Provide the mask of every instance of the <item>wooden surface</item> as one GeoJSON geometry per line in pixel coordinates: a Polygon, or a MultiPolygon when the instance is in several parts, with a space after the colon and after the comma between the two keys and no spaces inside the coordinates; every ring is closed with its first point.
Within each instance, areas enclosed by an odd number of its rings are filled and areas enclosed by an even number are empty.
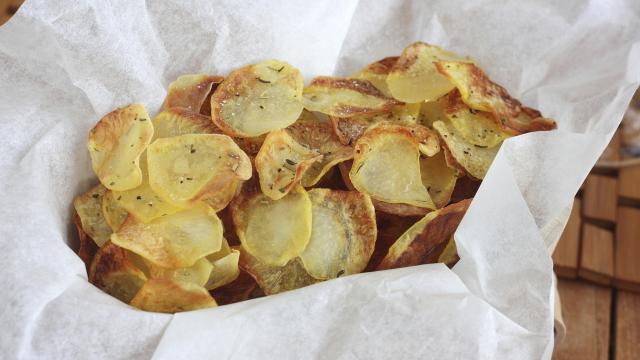
{"type": "Polygon", "coordinates": [[[581,203],[580,199],[575,199],[569,220],[555,250],[553,255],[554,267],[555,272],[560,276],[567,278],[573,278],[577,277],[579,247],[581,234],[581,203]]]}
{"type": "Polygon", "coordinates": [[[619,182],[618,193],[620,197],[633,200],[640,202],[640,166],[635,167],[631,167],[620,170],[619,177],[619,182]]]}
{"type": "Polygon", "coordinates": [[[591,174],[587,179],[584,187],[583,210],[583,216],[592,220],[608,223],[615,223],[616,219],[617,197],[617,178],[608,176],[591,174]]]}
{"type": "Polygon", "coordinates": [[[622,291],[617,292],[616,309],[617,320],[615,328],[616,339],[615,340],[615,360],[636,360],[640,359],[640,294],[638,294],[622,291]]]}
{"type": "Polygon", "coordinates": [[[580,277],[602,285],[610,285],[614,272],[614,236],[612,231],[586,222],[583,226],[579,273],[580,277]]]}
{"type": "Polygon", "coordinates": [[[619,211],[616,234],[615,276],[615,285],[620,288],[631,290],[640,291],[640,209],[628,207],[619,207],[619,211]]]}

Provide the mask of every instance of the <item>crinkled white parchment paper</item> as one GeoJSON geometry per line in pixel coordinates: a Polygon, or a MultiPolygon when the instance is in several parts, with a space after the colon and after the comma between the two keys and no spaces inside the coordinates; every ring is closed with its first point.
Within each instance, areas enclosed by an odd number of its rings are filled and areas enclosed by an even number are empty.
{"type": "Polygon", "coordinates": [[[636,1],[452,1],[193,1],[95,0],[58,1],[28,0],[13,19],[0,29],[0,269],[0,354],[7,359],[133,359],[137,358],[184,359],[206,358],[229,359],[549,359],[553,346],[552,266],[548,251],[563,228],[573,195],[615,129],[640,79],[640,4],[636,1]],[[349,74],[375,59],[400,53],[404,45],[420,39],[472,57],[493,77],[521,101],[558,120],[560,131],[530,134],[506,141],[455,237],[462,259],[452,271],[439,264],[352,276],[275,296],[209,310],[171,315],[147,313],[130,308],[88,284],[83,264],[66,244],[74,238],[70,219],[72,198],[95,182],[86,148],[87,131],[106,111],[133,102],[144,102],[152,113],[160,107],[167,84],[179,74],[203,72],[223,75],[233,68],[267,58],[281,58],[300,68],[307,79],[319,74],[349,74]]]}

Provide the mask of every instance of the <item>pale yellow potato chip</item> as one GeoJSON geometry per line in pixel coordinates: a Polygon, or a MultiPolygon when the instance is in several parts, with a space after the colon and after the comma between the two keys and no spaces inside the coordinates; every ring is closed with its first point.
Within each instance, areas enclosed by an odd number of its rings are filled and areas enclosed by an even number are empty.
{"type": "Polygon", "coordinates": [[[213,210],[205,205],[197,205],[188,209],[169,215],[157,218],[148,223],[144,223],[130,216],[116,233],[111,236],[111,240],[114,244],[130,250],[157,265],[166,268],[190,267],[199,259],[215,252],[221,248],[223,230],[222,223],[213,210]]]}
{"type": "Polygon", "coordinates": [[[322,155],[315,151],[304,146],[299,143],[285,130],[277,130],[270,132],[255,159],[255,163],[256,169],[259,175],[260,185],[263,193],[271,199],[276,200],[283,198],[290,191],[297,186],[305,173],[312,165],[315,162],[322,160],[322,155]]]}
{"type": "Polygon", "coordinates": [[[211,274],[213,267],[209,260],[205,257],[197,260],[192,266],[176,268],[166,268],[155,265],[153,262],[145,260],[146,270],[149,275],[148,277],[152,279],[168,279],[183,283],[191,283],[200,286],[204,286],[207,282],[211,274]]]}
{"type": "Polygon", "coordinates": [[[217,303],[205,288],[191,283],[184,283],[169,279],[150,279],[142,287],[131,301],[130,305],[142,310],[154,312],[171,313],[216,307],[217,303]]]}
{"type": "Polygon", "coordinates": [[[271,295],[304,287],[316,283],[320,281],[309,275],[303,266],[299,258],[295,257],[281,266],[267,264],[260,259],[253,256],[243,248],[239,248],[240,252],[240,267],[255,279],[259,287],[263,290],[266,295],[271,295]]]}
{"type": "Polygon", "coordinates": [[[199,113],[209,95],[224,79],[223,77],[204,74],[188,74],[180,76],[173,82],[169,86],[167,95],[165,98],[163,106],[165,110],[178,107],[183,108],[193,113],[199,113]]]}
{"type": "Polygon", "coordinates": [[[161,112],[152,119],[154,130],[154,134],[153,139],[173,137],[188,134],[220,134],[223,132],[212,122],[210,117],[205,116],[195,113],[183,108],[177,108],[176,107],[166,109],[161,112]]]}
{"type": "Polygon", "coordinates": [[[149,173],[149,183],[154,192],[167,201],[176,206],[186,206],[201,199],[214,195],[218,192],[227,190],[230,182],[249,179],[253,170],[249,158],[227,135],[209,134],[186,134],[179,136],[155,140],[149,147],[147,154],[149,173]]]}
{"type": "Polygon", "coordinates": [[[447,266],[452,267],[460,259],[457,253],[457,249],[455,241],[453,234],[448,241],[447,244],[439,256],[437,262],[446,264],[447,266]]]}
{"type": "Polygon", "coordinates": [[[133,259],[135,255],[123,248],[119,247],[109,241],[99,249],[94,258],[89,269],[89,281],[97,287],[111,295],[126,303],[130,301],[147,280],[147,278],[143,271],[138,267],[133,259]]]}
{"type": "Polygon", "coordinates": [[[351,77],[358,79],[367,80],[372,84],[386,96],[388,97],[392,97],[391,93],[386,82],[387,76],[398,59],[398,57],[386,57],[367,66],[351,77]]]}
{"type": "Polygon", "coordinates": [[[324,280],[362,272],[369,261],[375,247],[377,233],[375,211],[371,200],[368,196],[355,191],[344,191],[316,188],[308,192],[312,205],[312,228],[310,240],[305,249],[300,255],[303,265],[309,274],[315,278],[324,280]]]}
{"type": "Polygon", "coordinates": [[[454,87],[453,83],[437,71],[434,62],[444,60],[464,60],[455,54],[438,47],[421,42],[416,42],[406,47],[399,58],[393,66],[386,79],[387,84],[390,91],[394,98],[407,103],[416,103],[424,101],[433,101],[452,90],[454,87]]]}
{"type": "Polygon", "coordinates": [[[207,256],[207,259],[212,266],[212,270],[210,276],[205,285],[208,290],[213,290],[233,282],[240,275],[239,264],[240,253],[237,249],[230,249],[225,239],[223,242],[223,246],[221,250],[211,255],[207,256]]]}
{"type": "Polygon", "coordinates": [[[102,208],[102,202],[107,190],[103,185],[99,184],[87,192],[75,198],[73,204],[76,211],[81,221],[82,229],[99,247],[109,240],[112,230],[105,218],[102,208]]]}
{"type": "Polygon", "coordinates": [[[443,121],[448,120],[444,109],[447,98],[448,95],[444,95],[436,100],[428,101],[421,103],[421,107],[419,117],[418,124],[432,128],[433,122],[438,121],[443,121]]]}
{"type": "Polygon", "coordinates": [[[305,248],[310,238],[312,217],[311,212],[311,202],[307,193],[301,186],[296,187],[284,197],[278,200],[273,200],[255,190],[255,186],[245,182],[246,187],[231,203],[232,218],[239,238],[245,250],[268,265],[283,266],[290,260],[298,256],[305,248]]]}
{"type": "Polygon", "coordinates": [[[461,166],[467,174],[477,179],[483,179],[487,172],[500,147],[496,146],[491,148],[479,147],[468,142],[464,138],[456,128],[448,122],[436,121],[433,125],[440,135],[447,149],[457,164],[461,166]]]}
{"type": "Polygon", "coordinates": [[[113,232],[117,231],[126,219],[129,213],[125,208],[121,206],[119,201],[116,198],[111,190],[107,190],[104,194],[102,199],[101,206],[104,218],[107,223],[113,232]]]}
{"type": "Polygon", "coordinates": [[[444,152],[442,151],[431,157],[422,157],[420,160],[420,166],[422,182],[426,188],[437,208],[442,208],[448,204],[456,184],[458,176],[458,170],[451,168],[447,165],[444,152]]]}
{"type": "Polygon", "coordinates": [[[420,155],[419,142],[409,128],[400,125],[386,124],[382,126],[376,126],[368,130],[356,143],[354,158],[349,177],[353,185],[357,190],[370,196],[374,199],[390,203],[401,203],[429,209],[435,209],[435,205],[423,184],[420,175],[420,155]]]}
{"type": "Polygon", "coordinates": [[[153,135],[153,126],[143,104],[133,104],[116,110],[102,118],[90,132],[88,146],[93,169],[104,186],[111,190],[123,191],[135,188],[142,183],[142,174],[139,164],[140,156],[148,145],[153,135]]]}
{"type": "Polygon", "coordinates": [[[401,103],[394,99],[386,96],[368,81],[364,80],[339,78],[322,76],[314,78],[308,86],[304,89],[303,96],[303,102],[306,110],[320,112],[331,116],[340,117],[350,117],[362,114],[384,112],[401,103]]]}
{"type": "Polygon", "coordinates": [[[303,78],[299,70],[285,62],[277,60],[269,60],[247,66],[232,72],[215,91],[211,98],[211,114],[213,122],[228,135],[239,137],[254,137],[289,126],[298,118],[302,110],[302,104],[303,78]]]}

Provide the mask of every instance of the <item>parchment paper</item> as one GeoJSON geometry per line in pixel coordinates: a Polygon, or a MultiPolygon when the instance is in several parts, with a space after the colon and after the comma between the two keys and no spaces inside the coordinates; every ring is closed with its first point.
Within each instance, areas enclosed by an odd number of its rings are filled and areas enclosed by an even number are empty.
{"type": "Polygon", "coordinates": [[[563,229],[573,195],[611,136],[640,80],[640,4],[636,1],[451,1],[191,1],[95,0],[57,1],[29,0],[0,31],[0,275],[0,353],[4,359],[130,359],[154,357],[160,359],[531,359],[550,358],[553,346],[553,304],[552,265],[548,251],[563,229]],[[347,75],[376,59],[400,53],[403,47],[419,39],[473,57],[488,74],[523,102],[558,120],[559,131],[523,135],[505,142],[455,237],[462,260],[451,271],[439,264],[351,276],[267,298],[175,316],[141,312],[107,296],[87,282],[84,266],[67,245],[74,237],[70,223],[72,198],[95,183],[85,145],[89,128],[111,109],[133,102],[143,102],[152,113],[159,109],[169,82],[180,74],[201,72],[225,75],[231,69],[267,58],[281,58],[300,68],[307,80],[318,74],[347,75]]]}

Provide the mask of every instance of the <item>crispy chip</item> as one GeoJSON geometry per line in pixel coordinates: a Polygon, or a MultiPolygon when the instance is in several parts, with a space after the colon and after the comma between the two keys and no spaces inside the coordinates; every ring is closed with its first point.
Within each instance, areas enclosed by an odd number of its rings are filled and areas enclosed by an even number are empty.
{"type": "Polygon", "coordinates": [[[308,110],[320,112],[331,116],[340,117],[351,117],[360,114],[364,114],[388,111],[394,106],[402,103],[394,99],[387,97],[367,80],[349,79],[321,76],[313,79],[309,85],[304,89],[303,98],[304,107],[308,110]]]}
{"type": "Polygon", "coordinates": [[[419,265],[436,261],[441,250],[454,233],[462,219],[471,201],[470,199],[458,203],[452,204],[442,209],[432,212],[428,214],[410,228],[390,247],[389,251],[377,268],[379,270],[419,265]]]}
{"type": "Polygon", "coordinates": [[[311,202],[307,193],[301,186],[295,188],[280,200],[274,200],[254,190],[255,186],[249,183],[245,183],[246,188],[231,203],[232,216],[236,231],[244,249],[268,265],[282,266],[302,252],[310,239],[312,217],[311,202]]]}
{"type": "Polygon", "coordinates": [[[421,176],[423,185],[425,186],[437,208],[442,208],[448,204],[454,189],[458,176],[458,171],[447,166],[445,158],[444,152],[440,152],[432,157],[422,157],[420,160],[421,176]]]}
{"type": "Polygon", "coordinates": [[[82,228],[91,239],[100,247],[108,240],[112,232],[112,230],[105,218],[102,209],[102,204],[103,198],[107,190],[103,185],[99,184],[87,192],[75,198],[73,204],[76,211],[81,220],[82,228]]]}
{"type": "Polygon", "coordinates": [[[104,218],[107,223],[113,232],[117,231],[124,222],[128,216],[128,212],[120,203],[116,198],[111,190],[107,190],[104,194],[102,199],[101,206],[104,218]]]}
{"type": "Polygon", "coordinates": [[[211,293],[219,305],[225,305],[242,301],[247,300],[254,297],[256,289],[264,295],[253,277],[246,272],[241,270],[237,278],[230,283],[211,291],[211,293]]]}
{"type": "Polygon", "coordinates": [[[131,301],[130,305],[142,310],[155,312],[170,313],[208,308],[217,306],[216,302],[206,289],[193,283],[184,283],[169,279],[150,279],[142,287],[131,301]]]}
{"type": "Polygon", "coordinates": [[[446,264],[450,268],[456,264],[459,259],[459,257],[457,253],[457,249],[455,241],[453,234],[448,241],[445,247],[439,256],[437,262],[446,264]]]}
{"type": "Polygon", "coordinates": [[[186,109],[173,107],[175,108],[168,108],[161,112],[152,119],[154,130],[154,134],[153,139],[173,137],[188,134],[222,134],[221,130],[212,122],[210,118],[190,111],[186,109]]]}
{"type": "Polygon", "coordinates": [[[200,258],[191,266],[171,269],[158,266],[149,261],[144,260],[150,279],[168,279],[183,283],[191,283],[200,286],[204,286],[207,282],[211,274],[213,267],[210,261],[206,258],[200,258]]]}
{"type": "Polygon", "coordinates": [[[302,102],[303,78],[300,72],[288,63],[276,60],[268,60],[233,71],[216,90],[211,98],[211,114],[213,122],[228,135],[240,137],[254,137],[289,126],[297,119],[302,110],[302,102]]]}
{"type": "Polygon", "coordinates": [[[444,111],[444,107],[447,99],[447,94],[435,100],[422,103],[419,116],[418,124],[431,128],[434,121],[444,121],[448,119],[444,111]]]}
{"type": "Polygon", "coordinates": [[[436,66],[438,71],[449,79],[458,89],[464,102],[470,107],[474,109],[488,112],[493,114],[493,119],[497,124],[518,134],[533,131],[541,131],[555,129],[557,124],[553,120],[542,118],[536,110],[522,107],[519,101],[511,97],[505,89],[491,81],[485,73],[474,64],[455,61],[437,61],[436,66]]]}
{"type": "Polygon", "coordinates": [[[317,184],[320,179],[335,165],[341,162],[351,159],[353,156],[353,150],[351,147],[341,144],[338,138],[333,131],[331,123],[327,120],[318,119],[309,112],[304,111],[302,116],[294,124],[287,128],[287,133],[292,136],[296,142],[313,151],[322,155],[322,158],[312,163],[303,175],[300,183],[305,187],[309,187],[317,184]]]}
{"type": "Polygon", "coordinates": [[[398,60],[393,66],[386,79],[389,89],[394,98],[409,103],[415,103],[435,100],[452,90],[454,86],[449,80],[438,72],[433,62],[444,60],[464,60],[458,56],[438,47],[421,42],[417,42],[406,47],[398,60]]]}
{"type": "Polygon", "coordinates": [[[382,126],[377,126],[370,129],[359,139],[355,145],[354,161],[349,176],[353,185],[357,190],[370,196],[374,199],[390,203],[401,203],[435,210],[435,206],[420,177],[419,148],[419,143],[409,128],[398,125],[386,124],[382,126]]]}
{"type": "Polygon", "coordinates": [[[270,265],[253,256],[247,251],[240,247],[240,267],[255,279],[259,287],[263,290],[266,295],[271,295],[311,285],[320,281],[308,274],[298,257],[294,258],[287,262],[282,266],[270,265]]]}
{"type": "Polygon", "coordinates": [[[78,234],[79,244],[77,252],[78,255],[85,264],[87,271],[91,263],[98,249],[99,249],[97,245],[86,233],[83,229],[80,218],[76,212],[73,217],[74,224],[76,228],[78,234]]]}
{"type": "Polygon", "coordinates": [[[89,281],[100,289],[126,303],[128,303],[143,285],[147,279],[144,273],[134,262],[132,258],[136,255],[108,241],[97,252],[91,264],[89,271],[89,281]]]}
{"type": "Polygon", "coordinates": [[[102,118],[90,132],[88,146],[93,169],[104,186],[112,190],[122,191],[135,188],[142,183],[142,175],[139,165],[140,156],[148,145],[153,135],[153,126],[143,105],[139,104],[134,104],[115,110],[102,118]]]}
{"type": "Polygon", "coordinates": [[[197,260],[219,250],[221,246],[223,229],[221,221],[212,209],[205,205],[198,205],[191,208],[169,215],[159,217],[148,223],[143,223],[130,216],[116,233],[111,236],[111,241],[115,244],[130,250],[159,266],[167,268],[191,267],[197,260]]]}
{"type": "Polygon", "coordinates": [[[285,130],[279,130],[269,133],[255,160],[256,169],[259,175],[260,185],[263,193],[271,199],[276,200],[283,198],[290,191],[298,185],[306,171],[311,167],[314,162],[322,160],[322,156],[316,151],[310,149],[300,144],[285,130]]]}
{"type": "Polygon", "coordinates": [[[168,92],[164,102],[164,110],[177,107],[185,109],[193,113],[199,113],[205,103],[207,98],[217,87],[224,79],[223,77],[203,74],[188,74],[179,77],[169,85],[168,92]]]}
{"type": "Polygon", "coordinates": [[[364,271],[367,272],[374,271],[378,265],[386,255],[389,249],[399,237],[424,216],[402,216],[381,212],[376,212],[376,220],[378,231],[374,251],[368,264],[364,271]]]}
{"type": "Polygon", "coordinates": [[[501,144],[503,140],[511,136],[510,134],[502,130],[494,121],[490,114],[482,111],[472,109],[463,102],[458,91],[454,90],[446,97],[445,108],[445,114],[450,122],[467,142],[477,146],[490,148],[501,144]]]}
{"type": "Polygon", "coordinates": [[[219,251],[206,257],[213,268],[207,281],[204,286],[210,291],[228,284],[236,280],[239,275],[239,258],[240,254],[238,250],[230,248],[225,238],[223,239],[222,246],[219,251]]]}
{"type": "Polygon", "coordinates": [[[185,206],[198,200],[212,196],[221,191],[228,191],[229,182],[249,179],[251,175],[251,164],[248,156],[227,135],[207,134],[186,134],[180,136],[158,139],[151,144],[147,153],[149,172],[149,183],[154,192],[170,203],[179,206],[185,206]]]}
{"type": "Polygon", "coordinates": [[[463,176],[458,178],[453,192],[451,196],[451,202],[457,202],[461,201],[465,199],[473,198],[477,192],[481,183],[481,181],[468,176],[463,176]]]}
{"type": "Polygon", "coordinates": [[[386,57],[367,66],[351,77],[354,78],[368,81],[379,90],[387,97],[392,97],[391,93],[386,82],[387,76],[398,59],[398,57],[386,57]]]}
{"type": "Polygon", "coordinates": [[[486,148],[471,144],[465,140],[458,130],[449,123],[441,121],[436,121],[433,125],[442,138],[450,154],[455,160],[464,170],[468,174],[478,179],[483,179],[498,151],[501,146],[496,146],[492,148],[486,148]]]}
{"type": "Polygon", "coordinates": [[[312,228],[310,240],[300,257],[304,267],[311,276],[318,279],[329,279],[361,272],[366,266],[374,250],[377,232],[375,215],[375,211],[369,197],[354,191],[342,191],[316,188],[308,192],[312,205],[312,228]]]}

